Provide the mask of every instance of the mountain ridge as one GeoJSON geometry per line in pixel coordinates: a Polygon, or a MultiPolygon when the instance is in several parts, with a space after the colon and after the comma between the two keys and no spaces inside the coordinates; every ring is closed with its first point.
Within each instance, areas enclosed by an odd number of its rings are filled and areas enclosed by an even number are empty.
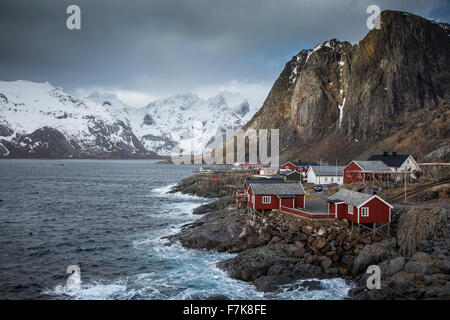
{"type": "Polygon", "coordinates": [[[291,159],[318,160],[345,163],[352,159],[364,158],[371,154],[388,150],[411,153],[421,158],[448,143],[449,126],[450,61],[449,24],[438,23],[407,13],[395,11],[382,11],[381,16],[381,30],[373,29],[356,45],[334,39],[307,50],[302,50],[287,63],[269,93],[262,107],[242,129],[246,130],[278,128],[280,132],[281,161],[291,159]]]}
{"type": "Polygon", "coordinates": [[[48,82],[39,83],[25,80],[6,82],[0,80],[0,156],[10,158],[159,158],[167,157],[175,148],[186,148],[191,143],[194,132],[194,120],[200,122],[200,135],[195,139],[199,149],[207,148],[215,134],[228,129],[236,131],[250,118],[250,108],[247,100],[238,94],[224,91],[205,100],[192,93],[180,94],[156,100],[141,108],[126,105],[114,94],[95,91],[86,97],[80,98],[67,93],[63,88],[53,86],[48,82]]]}

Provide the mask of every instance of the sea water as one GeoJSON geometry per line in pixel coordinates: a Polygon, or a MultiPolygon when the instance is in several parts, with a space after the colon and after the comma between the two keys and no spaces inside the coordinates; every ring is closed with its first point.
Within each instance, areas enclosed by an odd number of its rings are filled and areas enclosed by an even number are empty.
{"type": "Polygon", "coordinates": [[[323,290],[305,290],[297,285],[303,281],[284,286],[275,293],[257,292],[252,284],[229,278],[226,273],[215,266],[217,262],[235,256],[231,254],[212,251],[187,249],[178,244],[168,246],[163,237],[178,232],[183,225],[194,221],[200,217],[192,214],[193,209],[212,200],[188,195],[166,193],[180,180],[192,174],[195,166],[158,164],[152,160],[0,160],[0,246],[0,298],[5,299],[203,299],[212,295],[225,295],[232,299],[340,299],[346,296],[350,286],[342,279],[321,280],[323,290]],[[76,265],[80,270],[81,286],[77,288],[67,286],[67,267],[76,265]]]}

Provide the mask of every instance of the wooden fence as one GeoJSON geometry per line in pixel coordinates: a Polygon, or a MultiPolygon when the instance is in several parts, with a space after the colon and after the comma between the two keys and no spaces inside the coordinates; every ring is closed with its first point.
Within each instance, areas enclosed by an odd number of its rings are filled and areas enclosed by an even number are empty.
{"type": "Polygon", "coordinates": [[[283,211],[291,213],[310,219],[318,220],[321,219],[335,219],[335,214],[333,213],[314,213],[303,211],[299,209],[291,208],[283,206],[279,208],[283,211]]]}

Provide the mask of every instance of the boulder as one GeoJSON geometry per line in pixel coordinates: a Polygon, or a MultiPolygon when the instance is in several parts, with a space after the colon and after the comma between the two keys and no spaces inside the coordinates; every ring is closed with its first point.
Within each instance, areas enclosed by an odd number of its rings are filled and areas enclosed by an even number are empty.
{"type": "Polygon", "coordinates": [[[404,257],[400,256],[389,260],[387,260],[380,265],[380,268],[382,272],[383,277],[390,276],[401,271],[402,270],[404,266],[406,261],[404,257]]]}
{"type": "Polygon", "coordinates": [[[387,259],[393,255],[392,250],[395,246],[396,238],[389,240],[384,240],[378,243],[367,245],[361,250],[359,254],[354,261],[352,273],[355,275],[365,272],[368,266],[376,264],[387,259]]]}
{"type": "Polygon", "coordinates": [[[262,291],[267,292],[274,291],[281,285],[290,283],[292,280],[291,278],[285,275],[270,275],[266,276],[263,276],[255,280],[253,283],[256,287],[258,291],[262,291]]]}
{"type": "Polygon", "coordinates": [[[320,227],[317,233],[319,237],[320,236],[325,235],[326,233],[326,229],[324,227],[320,227]]]}
{"type": "Polygon", "coordinates": [[[322,238],[317,238],[312,244],[312,248],[317,251],[319,251],[324,248],[327,244],[327,243],[326,239],[322,238]]]}
{"type": "Polygon", "coordinates": [[[320,281],[316,280],[304,280],[306,281],[302,281],[300,285],[305,288],[305,289],[309,291],[312,290],[320,290],[324,289],[320,281]]]}
{"type": "Polygon", "coordinates": [[[312,226],[308,225],[303,225],[301,229],[302,232],[308,235],[309,235],[313,232],[314,228],[312,226]]]}
{"type": "Polygon", "coordinates": [[[397,236],[399,249],[399,253],[404,256],[407,257],[413,256],[416,252],[420,243],[424,240],[428,240],[433,239],[435,235],[445,227],[447,222],[447,210],[442,208],[434,208],[418,207],[410,210],[402,215],[399,220],[397,230],[397,236]]]}
{"type": "Polygon", "coordinates": [[[328,270],[328,268],[330,268],[332,264],[332,260],[329,258],[327,258],[320,263],[320,264],[324,271],[327,272],[328,270]]]}
{"type": "Polygon", "coordinates": [[[234,199],[230,196],[225,196],[217,200],[198,207],[197,208],[193,210],[193,214],[205,214],[213,211],[220,210],[226,207],[234,202],[234,199]]]}

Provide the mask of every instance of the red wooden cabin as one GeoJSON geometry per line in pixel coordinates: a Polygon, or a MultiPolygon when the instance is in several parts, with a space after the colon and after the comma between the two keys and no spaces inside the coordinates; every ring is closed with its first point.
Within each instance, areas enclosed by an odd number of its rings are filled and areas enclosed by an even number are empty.
{"type": "Polygon", "coordinates": [[[289,161],[291,162],[287,162],[282,165],[282,169],[306,173],[310,166],[316,165],[320,165],[316,162],[307,162],[293,161],[289,161]]]}
{"type": "Polygon", "coordinates": [[[247,178],[245,181],[242,189],[237,190],[234,196],[234,199],[240,201],[247,201],[249,197],[248,194],[248,189],[251,184],[258,183],[262,184],[279,183],[284,183],[284,179],[275,177],[271,177],[269,178],[247,178]]]}
{"type": "Polygon", "coordinates": [[[387,223],[391,222],[391,212],[392,206],[377,195],[372,195],[353,191],[345,189],[341,189],[336,193],[327,199],[328,204],[329,202],[329,213],[334,214],[335,218],[344,219],[357,223],[387,223]]]}
{"type": "Polygon", "coordinates": [[[277,183],[282,183],[285,181],[281,178],[277,177],[272,177],[270,178],[247,178],[244,183],[244,190],[247,192],[250,185],[256,183],[266,184],[277,183]]]}
{"type": "Polygon", "coordinates": [[[256,183],[250,185],[248,191],[248,206],[256,210],[267,210],[280,209],[282,206],[290,208],[305,208],[305,192],[302,185],[299,183],[290,184],[284,183],[280,183],[260,184],[256,183]]]}
{"type": "Polygon", "coordinates": [[[390,178],[390,174],[385,172],[393,171],[385,164],[381,161],[356,161],[354,160],[344,168],[344,184],[352,184],[350,183],[369,181],[373,178],[381,179],[390,178]]]}

